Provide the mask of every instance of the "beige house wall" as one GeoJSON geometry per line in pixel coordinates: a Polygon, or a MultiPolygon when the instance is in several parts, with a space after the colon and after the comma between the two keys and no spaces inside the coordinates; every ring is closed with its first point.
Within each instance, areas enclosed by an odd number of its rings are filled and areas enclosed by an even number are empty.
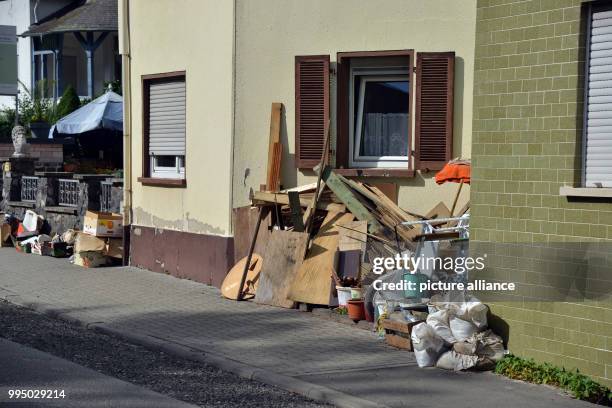
{"type": "Polygon", "coordinates": [[[234,6],[233,1],[201,0],[131,0],[130,4],[132,123],[133,151],[132,157],[133,187],[133,221],[135,225],[214,235],[229,235],[231,222],[231,169],[232,141],[234,6]],[[142,175],[142,98],[141,75],[186,70],[186,188],[171,188],[144,186],[136,180],[142,175]]]}
{"type": "MultiPolygon", "coordinates": [[[[248,205],[250,188],[257,190],[266,178],[270,109],[271,102],[283,102],[286,112],[282,125],[283,160],[282,165],[282,185],[290,187],[315,181],[314,173],[295,170],[294,161],[295,146],[294,141],[294,56],[299,55],[330,54],[333,69],[337,52],[352,51],[410,49],[421,51],[456,51],[454,144],[453,155],[469,158],[471,153],[472,111],[476,8],[476,0],[387,0],[383,1],[361,0],[236,0],[236,85],[234,150],[233,207],[248,205]]],[[[436,186],[432,174],[419,174],[410,179],[369,179],[373,181],[392,181],[400,185],[399,196],[400,206],[419,212],[425,212],[443,199],[450,208],[457,185],[436,186]]],[[[335,140],[335,75],[331,75],[332,140],[335,140]]],[[[464,188],[460,205],[469,198],[469,188],[464,188]]]]}

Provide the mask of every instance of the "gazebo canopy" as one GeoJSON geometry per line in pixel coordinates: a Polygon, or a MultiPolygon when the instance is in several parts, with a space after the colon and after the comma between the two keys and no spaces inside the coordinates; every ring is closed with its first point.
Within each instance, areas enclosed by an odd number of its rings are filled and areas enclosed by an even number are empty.
{"type": "Polygon", "coordinates": [[[25,37],[30,36],[55,34],[73,32],[109,32],[118,30],[118,4],[117,0],[79,0],[59,10],[29,27],[30,29],[20,35],[25,37]]]}

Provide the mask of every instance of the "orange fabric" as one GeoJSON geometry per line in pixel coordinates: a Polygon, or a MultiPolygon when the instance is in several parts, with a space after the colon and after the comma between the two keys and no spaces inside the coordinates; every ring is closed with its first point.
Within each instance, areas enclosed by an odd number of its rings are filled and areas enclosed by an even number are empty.
{"type": "Polygon", "coordinates": [[[448,182],[452,182],[459,183],[462,181],[467,184],[471,183],[470,182],[471,174],[471,168],[470,164],[464,163],[455,163],[449,162],[436,174],[435,179],[437,184],[442,184],[448,182]]]}

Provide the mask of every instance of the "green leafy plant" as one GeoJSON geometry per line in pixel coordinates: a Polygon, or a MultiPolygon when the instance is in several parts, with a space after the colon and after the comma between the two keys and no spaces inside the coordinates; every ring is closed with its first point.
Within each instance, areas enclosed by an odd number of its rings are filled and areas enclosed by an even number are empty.
{"type": "Polygon", "coordinates": [[[69,84],[64,91],[59,103],[58,102],[56,110],[57,118],[59,119],[63,118],[77,109],[81,106],[81,102],[79,98],[75,89],[69,84]]]}
{"type": "Polygon", "coordinates": [[[590,378],[577,370],[571,371],[545,363],[540,364],[531,359],[524,359],[510,354],[506,356],[496,364],[495,372],[510,378],[538,384],[546,384],[556,386],[569,391],[575,398],[612,407],[612,391],[608,388],[594,381],[590,378]]]}

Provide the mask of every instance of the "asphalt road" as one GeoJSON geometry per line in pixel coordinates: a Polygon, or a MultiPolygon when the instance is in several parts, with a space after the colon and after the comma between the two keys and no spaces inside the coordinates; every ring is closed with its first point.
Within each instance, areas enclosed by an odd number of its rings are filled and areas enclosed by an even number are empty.
{"type": "Polygon", "coordinates": [[[22,389],[34,389],[44,384],[49,388],[66,390],[65,400],[49,401],[39,404],[28,402],[17,403],[16,407],[72,407],[67,404],[77,400],[76,407],[168,407],[191,406],[177,400],[203,407],[329,407],[295,394],[261,383],[245,379],[199,362],[190,361],[132,344],[118,338],[99,333],[4,302],[0,300],[0,337],[12,342],[0,341],[0,407],[8,407],[6,398],[8,387],[18,387],[22,389]],[[142,405],[137,405],[135,401],[142,401],[142,405]]]}
{"type": "Polygon", "coordinates": [[[195,408],[195,405],[179,401],[135,385],[105,375],[49,354],[0,338],[0,406],[28,406],[78,408],[82,407],[151,408],[195,408]]]}

